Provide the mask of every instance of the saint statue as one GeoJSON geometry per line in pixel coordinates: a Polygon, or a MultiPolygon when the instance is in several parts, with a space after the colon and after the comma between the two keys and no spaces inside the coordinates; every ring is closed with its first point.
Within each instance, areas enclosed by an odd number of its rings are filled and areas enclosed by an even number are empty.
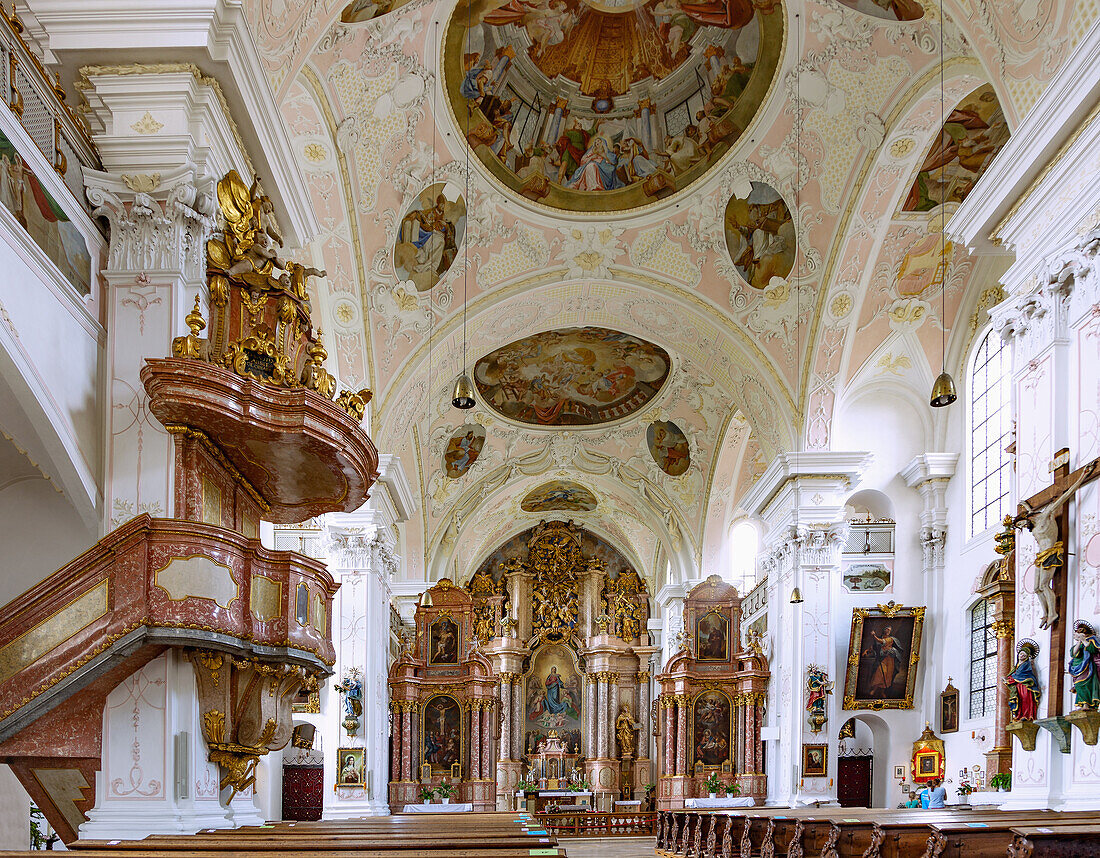
{"type": "Polygon", "coordinates": [[[1008,702],[1012,721],[1033,721],[1037,716],[1039,703],[1042,693],[1034,667],[1034,658],[1038,655],[1039,649],[1038,644],[1030,639],[1024,639],[1017,645],[1017,662],[1012,672],[1003,680],[1010,690],[1008,702]]]}
{"type": "Polygon", "coordinates": [[[1069,651],[1071,658],[1068,668],[1073,680],[1075,709],[1095,711],[1100,707],[1100,640],[1097,636],[1095,628],[1088,622],[1080,620],[1074,624],[1073,635],[1073,643],[1069,651]]]}
{"type": "Polygon", "coordinates": [[[624,706],[616,719],[615,728],[620,750],[620,759],[628,759],[633,757],[635,748],[638,726],[628,713],[624,706]]]}

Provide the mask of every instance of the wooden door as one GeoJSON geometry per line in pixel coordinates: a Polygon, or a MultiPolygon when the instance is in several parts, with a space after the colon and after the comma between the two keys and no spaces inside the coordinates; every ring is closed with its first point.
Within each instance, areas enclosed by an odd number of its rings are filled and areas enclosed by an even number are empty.
{"type": "Polygon", "coordinates": [[[858,756],[840,757],[838,761],[838,802],[843,807],[871,807],[872,799],[872,782],[873,756],[858,756]]]}
{"type": "Polygon", "coordinates": [[[323,765],[283,765],[282,820],[315,821],[321,819],[323,807],[323,765]]]}

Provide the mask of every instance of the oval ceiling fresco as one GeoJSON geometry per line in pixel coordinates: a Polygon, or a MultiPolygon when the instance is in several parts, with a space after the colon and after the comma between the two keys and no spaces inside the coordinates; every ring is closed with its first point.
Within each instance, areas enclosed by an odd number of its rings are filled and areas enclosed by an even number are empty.
{"type": "Polygon", "coordinates": [[[556,480],[544,484],[528,492],[521,502],[521,509],[527,512],[543,512],[561,510],[577,512],[594,510],[597,505],[597,500],[593,493],[583,486],[574,482],[556,480]]]}
{"type": "Polygon", "coordinates": [[[373,0],[354,0],[341,11],[340,22],[345,23],[360,23],[374,19],[407,4],[410,0],[373,0]]]}
{"type": "Polygon", "coordinates": [[[465,424],[457,429],[448,440],[443,457],[444,470],[447,476],[453,479],[457,479],[465,474],[477,459],[483,448],[486,435],[484,427],[478,424],[465,424]]]}
{"type": "Polygon", "coordinates": [[[668,378],[671,364],[668,353],[656,345],[629,335],[603,328],[585,327],[542,332],[511,343],[480,359],[474,367],[474,380],[483,401],[500,414],[522,423],[539,426],[590,426],[623,419],[650,402],[668,378]]]}
{"type": "Polygon", "coordinates": [[[751,286],[758,289],[767,289],[773,277],[785,279],[792,269],[795,256],[796,240],[792,216],[779,192],[765,183],[753,181],[748,195],[744,197],[734,195],[727,204],[724,222],[727,247],[738,273],[751,286]]]}
{"type": "Polygon", "coordinates": [[[685,473],[690,465],[690,453],[687,438],[677,425],[668,421],[656,421],[648,427],[646,435],[647,445],[654,460],[665,473],[671,476],[679,476],[685,473]]]}
{"type": "Polygon", "coordinates": [[[454,116],[478,158],[499,181],[523,197],[560,209],[599,212],[636,208],[685,189],[704,175],[734,145],[760,107],[774,78],[783,40],[783,14],[780,0],[553,0],[460,0],[449,22],[444,45],[444,85],[454,116]]]}
{"type": "Polygon", "coordinates": [[[396,274],[403,281],[411,281],[418,292],[430,291],[456,259],[464,235],[466,219],[466,204],[458,188],[450,183],[436,183],[423,190],[411,203],[401,220],[397,240],[394,247],[394,265],[396,274]]]}
{"type": "Polygon", "coordinates": [[[924,10],[919,0],[838,0],[842,5],[872,16],[886,19],[907,21],[921,19],[924,14],[924,10]]]}

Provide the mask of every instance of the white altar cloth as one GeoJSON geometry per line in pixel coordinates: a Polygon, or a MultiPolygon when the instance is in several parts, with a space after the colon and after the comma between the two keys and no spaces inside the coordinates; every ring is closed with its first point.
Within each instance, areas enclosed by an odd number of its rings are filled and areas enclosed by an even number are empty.
{"type": "Polygon", "coordinates": [[[685,809],[714,808],[751,807],[755,804],[753,799],[749,797],[736,797],[696,798],[690,798],[685,800],[685,809]]]}
{"type": "Polygon", "coordinates": [[[403,813],[450,813],[473,812],[473,807],[472,803],[458,803],[442,804],[438,803],[424,804],[406,804],[403,808],[403,813]]]}

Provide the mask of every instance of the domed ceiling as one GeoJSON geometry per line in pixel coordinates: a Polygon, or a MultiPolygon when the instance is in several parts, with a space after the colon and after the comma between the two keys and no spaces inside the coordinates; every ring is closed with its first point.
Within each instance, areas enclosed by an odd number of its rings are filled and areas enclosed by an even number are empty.
{"type": "Polygon", "coordinates": [[[667,379],[671,368],[669,354],[659,347],[635,337],[604,328],[586,327],[548,331],[515,341],[485,356],[475,364],[474,380],[483,401],[501,415],[523,423],[538,426],[589,426],[620,420],[640,410],[655,396],[667,379]]]}
{"type": "Polygon", "coordinates": [[[783,12],[778,0],[648,0],[472,0],[459,3],[449,21],[444,48],[445,91],[459,125],[478,158],[500,182],[527,198],[555,208],[582,211],[612,211],[641,207],[687,188],[708,172],[744,132],[767,95],[776,71],[783,42],[783,12]]]}

